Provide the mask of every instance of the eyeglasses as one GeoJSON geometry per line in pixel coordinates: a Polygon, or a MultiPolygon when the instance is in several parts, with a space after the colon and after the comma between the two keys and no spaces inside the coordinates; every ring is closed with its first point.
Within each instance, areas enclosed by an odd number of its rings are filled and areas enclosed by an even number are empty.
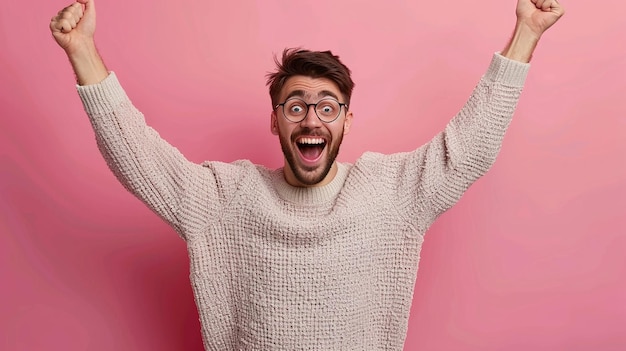
{"type": "Polygon", "coordinates": [[[290,98],[284,102],[276,105],[274,109],[282,106],[283,114],[286,119],[294,123],[299,123],[305,119],[310,107],[313,106],[317,116],[323,123],[330,123],[336,120],[340,115],[342,106],[345,106],[347,111],[348,106],[347,104],[338,102],[338,101],[332,98],[325,98],[314,104],[309,104],[299,98],[290,98]]]}

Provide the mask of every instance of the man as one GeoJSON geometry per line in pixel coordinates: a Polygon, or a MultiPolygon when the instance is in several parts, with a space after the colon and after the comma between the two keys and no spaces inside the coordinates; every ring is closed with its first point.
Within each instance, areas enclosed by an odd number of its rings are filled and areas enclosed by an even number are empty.
{"type": "Polygon", "coordinates": [[[332,53],[287,49],[268,81],[272,102],[271,131],[278,136],[286,160],[283,169],[273,170],[244,161],[227,164],[219,162],[191,163],[149,127],[123,91],[114,73],[107,70],[97,51],[93,39],[96,18],[94,0],[80,0],[53,17],[50,27],[54,38],[67,54],[78,79],[78,91],[96,134],[97,143],[107,163],[122,183],[175,229],[187,243],[194,294],[201,319],[204,345],[207,350],[274,350],[403,349],[423,235],[438,216],[454,204],[474,181],[487,171],[495,159],[524,83],[531,55],[542,34],[561,17],[565,10],[554,0],[517,0],[517,22],[513,37],[502,52],[496,55],[467,103],[441,134],[412,152],[389,155],[366,153],[352,165],[335,162],[343,136],[349,131],[353,116],[349,107],[353,84],[349,69],[332,53]]]}

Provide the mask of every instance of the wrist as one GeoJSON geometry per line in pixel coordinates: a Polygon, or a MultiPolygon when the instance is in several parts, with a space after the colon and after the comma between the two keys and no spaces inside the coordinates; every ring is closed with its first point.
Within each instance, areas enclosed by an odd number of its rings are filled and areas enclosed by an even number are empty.
{"type": "Polygon", "coordinates": [[[507,58],[522,62],[529,62],[536,47],[539,41],[540,36],[528,26],[526,24],[518,22],[511,38],[506,47],[502,50],[501,54],[507,58]]]}
{"type": "Polygon", "coordinates": [[[108,76],[108,71],[104,63],[99,54],[94,41],[92,40],[87,40],[65,51],[74,70],[78,84],[81,85],[97,84],[103,80],[108,76]]]}

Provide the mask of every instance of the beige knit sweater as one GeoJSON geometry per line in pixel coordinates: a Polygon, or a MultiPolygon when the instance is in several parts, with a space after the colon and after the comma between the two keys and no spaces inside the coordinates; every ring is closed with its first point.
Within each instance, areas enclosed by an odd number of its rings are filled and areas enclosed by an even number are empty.
{"type": "Polygon", "coordinates": [[[77,88],[93,126],[98,145],[107,163],[123,185],[171,225],[187,244],[190,261],[190,276],[201,321],[204,346],[209,350],[401,350],[404,342],[421,247],[425,232],[437,217],[456,202],[470,185],[488,170],[495,159],[519,97],[529,66],[495,54],[489,67],[464,107],[440,134],[415,151],[390,155],[366,153],[353,164],[340,164],[338,174],[329,185],[317,188],[294,188],[286,183],[281,169],[273,170],[244,161],[231,163],[209,162],[199,165],[190,162],[146,124],[142,115],[132,104],[113,73],[100,84],[77,88]]]}

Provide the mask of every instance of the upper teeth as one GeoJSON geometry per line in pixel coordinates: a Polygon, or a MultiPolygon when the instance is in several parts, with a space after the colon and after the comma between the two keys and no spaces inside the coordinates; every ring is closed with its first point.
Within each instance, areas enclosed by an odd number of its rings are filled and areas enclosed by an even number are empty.
{"type": "Polygon", "coordinates": [[[302,144],[322,144],[324,143],[324,139],[320,138],[301,138],[298,142],[302,144]]]}

